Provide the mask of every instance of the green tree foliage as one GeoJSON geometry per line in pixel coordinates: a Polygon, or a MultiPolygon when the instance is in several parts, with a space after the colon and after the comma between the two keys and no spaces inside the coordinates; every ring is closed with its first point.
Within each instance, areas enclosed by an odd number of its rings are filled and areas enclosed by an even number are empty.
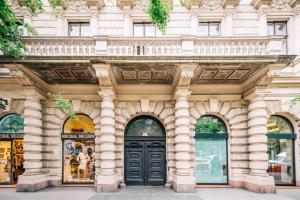
{"type": "Polygon", "coordinates": [[[150,0],[150,3],[147,12],[151,19],[153,24],[164,34],[165,34],[167,25],[168,24],[171,7],[171,5],[162,1],[163,0],[150,0]]]}
{"type": "Polygon", "coordinates": [[[196,132],[205,133],[216,133],[220,132],[221,128],[221,126],[219,122],[218,121],[208,117],[204,117],[197,121],[196,126],[196,132]]]}
{"type": "Polygon", "coordinates": [[[69,100],[68,100],[64,98],[59,94],[48,94],[53,97],[57,106],[61,109],[66,112],[69,117],[73,120],[78,120],[78,119],[72,108],[71,104],[70,104],[69,100]]]}

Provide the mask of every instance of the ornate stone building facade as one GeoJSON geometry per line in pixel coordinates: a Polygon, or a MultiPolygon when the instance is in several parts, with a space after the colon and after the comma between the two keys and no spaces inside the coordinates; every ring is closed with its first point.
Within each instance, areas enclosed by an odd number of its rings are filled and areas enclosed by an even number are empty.
{"type": "Polygon", "coordinates": [[[165,36],[152,26],[145,10],[148,1],[118,0],[70,0],[67,6],[53,11],[45,0],[45,12],[30,18],[21,0],[11,0],[10,4],[19,18],[31,24],[38,31],[38,37],[30,38],[24,33],[24,41],[27,46],[26,57],[22,60],[11,60],[3,56],[0,60],[0,97],[8,102],[0,111],[0,169],[6,177],[0,177],[0,183],[17,183],[17,191],[35,191],[51,186],[76,183],[94,183],[98,192],[109,192],[128,185],[163,185],[174,188],[177,192],[193,192],[197,184],[225,184],[263,193],[274,192],[277,185],[300,185],[300,177],[299,106],[287,104],[290,99],[300,95],[300,66],[299,62],[300,48],[300,0],[242,0],[238,1],[204,0],[185,1],[183,6],[178,0],[168,1],[172,6],[169,24],[165,36]],[[58,94],[69,100],[78,120],[71,120],[66,113],[58,107],[49,93],[58,94]],[[21,131],[13,128],[21,123],[24,127],[21,131]],[[20,117],[8,120],[12,113],[20,117]],[[18,150],[24,157],[16,159],[18,150]],[[22,173],[16,173],[23,167],[22,173]]]}

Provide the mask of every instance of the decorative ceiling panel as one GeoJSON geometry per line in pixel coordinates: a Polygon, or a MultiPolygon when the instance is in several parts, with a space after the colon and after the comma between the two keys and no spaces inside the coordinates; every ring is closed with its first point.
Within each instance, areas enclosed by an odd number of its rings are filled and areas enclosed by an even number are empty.
{"type": "Polygon", "coordinates": [[[192,84],[207,83],[240,83],[244,81],[248,78],[256,71],[260,69],[264,64],[257,63],[253,64],[254,63],[246,64],[241,64],[237,63],[233,64],[220,64],[209,63],[205,64],[202,64],[197,67],[194,72],[194,74],[192,80],[192,84]]]}
{"type": "Polygon", "coordinates": [[[50,84],[60,83],[63,84],[79,84],[94,83],[98,83],[98,81],[92,68],[89,64],[80,64],[64,63],[60,64],[54,63],[48,63],[46,64],[30,64],[25,67],[27,67],[33,69],[34,73],[36,74],[45,81],[50,84]]]}
{"type": "Polygon", "coordinates": [[[118,84],[135,84],[139,83],[148,84],[171,84],[174,78],[176,67],[176,65],[154,64],[138,63],[134,63],[136,64],[115,64],[112,66],[114,75],[116,80],[118,84]]]}

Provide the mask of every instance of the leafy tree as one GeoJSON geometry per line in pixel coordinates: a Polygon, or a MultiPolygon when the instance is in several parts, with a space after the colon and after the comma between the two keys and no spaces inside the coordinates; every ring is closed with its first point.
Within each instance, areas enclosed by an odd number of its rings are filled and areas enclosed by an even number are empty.
{"type": "Polygon", "coordinates": [[[204,117],[197,121],[196,126],[196,132],[205,133],[216,133],[220,132],[221,128],[220,123],[216,120],[209,117],[204,117]]]}

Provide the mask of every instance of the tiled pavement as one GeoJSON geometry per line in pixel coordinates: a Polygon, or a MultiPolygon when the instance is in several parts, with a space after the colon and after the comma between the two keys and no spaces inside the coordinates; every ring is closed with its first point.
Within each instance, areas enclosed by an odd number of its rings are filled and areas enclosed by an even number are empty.
{"type": "Polygon", "coordinates": [[[57,188],[48,188],[48,189],[33,193],[16,193],[14,188],[0,188],[0,200],[294,200],[292,199],[300,200],[300,189],[278,189],[276,194],[258,194],[241,189],[223,188],[198,188],[195,193],[190,194],[182,193],[177,193],[169,189],[161,187],[129,187],[114,193],[96,193],[94,189],[89,187],[59,187],[57,188]]]}

